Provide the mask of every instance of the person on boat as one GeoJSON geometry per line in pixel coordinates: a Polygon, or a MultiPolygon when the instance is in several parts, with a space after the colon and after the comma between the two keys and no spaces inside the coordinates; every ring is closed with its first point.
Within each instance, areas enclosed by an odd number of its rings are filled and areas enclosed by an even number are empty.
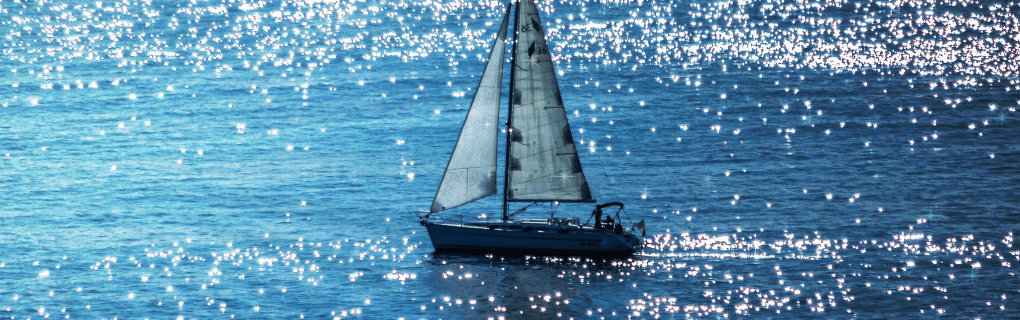
{"type": "Polygon", "coordinates": [[[615,220],[610,216],[607,216],[606,219],[605,224],[606,228],[613,228],[615,220]]]}
{"type": "Polygon", "coordinates": [[[593,214],[595,218],[595,228],[598,229],[602,229],[602,223],[601,225],[602,215],[602,210],[600,207],[596,207],[596,208],[593,212],[593,214]]]}

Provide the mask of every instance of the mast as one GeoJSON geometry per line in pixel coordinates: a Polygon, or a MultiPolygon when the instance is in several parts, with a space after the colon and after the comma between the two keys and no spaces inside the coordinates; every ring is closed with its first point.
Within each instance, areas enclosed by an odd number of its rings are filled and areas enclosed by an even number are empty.
{"type": "MultiPolygon", "coordinates": [[[[519,20],[520,6],[518,3],[515,7],[514,21],[513,44],[511,55],[511,69],[509,91],[507,121],[507,126],[505,144],[504,179],[502,210],[502,221],[506,223],[509,219],[509,184],[513,122],[513,111],[515,83],[514,79],[516,66],[516,56],[518,41],[518,34],[517,21],[519,20]]],[[[509,3],[513,6],[513,0],[509,3]]]]}

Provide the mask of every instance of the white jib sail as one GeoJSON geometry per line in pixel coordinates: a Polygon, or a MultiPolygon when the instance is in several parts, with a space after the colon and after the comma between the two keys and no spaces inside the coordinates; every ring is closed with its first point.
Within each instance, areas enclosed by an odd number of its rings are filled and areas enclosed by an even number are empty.
{"type": "Polygon", "coordinates": [[[508,9],[496,38],[491,49],[489,57],[453,152],[448,164],[441,183],[430,209],[433,213],[453,208],[492,195],[496,193],[497,147],[497,136],[499,125],[500,88],[502,83],[505,42],[509,18],[508,9]]]}
{"type": "Polygon", "coordinates": [[[511,122],[512,127],[509,172],[507,199],[511,201],[543,201],[594,202],[582,170],[558,86],[553,65],[541,22],[533,0],[520,0],[516,21],[517,43],[515,48],[512,85],[514,89],[511,122]]]}

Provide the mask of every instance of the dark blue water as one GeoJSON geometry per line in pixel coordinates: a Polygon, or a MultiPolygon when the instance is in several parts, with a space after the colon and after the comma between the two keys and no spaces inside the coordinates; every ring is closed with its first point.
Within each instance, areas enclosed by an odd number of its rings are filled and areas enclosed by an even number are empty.
{"type": "MultiPolygon", "coordinates": [[[[645,220],[649,229],[643,253],[624,260],[542,257],[436,255],[413,213],[431,203],[504,7],[502,2],[314,1],[153,1],[131,2],[0,2],[0,104],[0,316],[13,319],[42,318],[709,318],[1011,318],[1020,307],[1014,233],[1020,225],[1020,156],[1017,4],[979,1],[805,2],[554,1],[540,4],[567,109],[589,181],[599,201],[623,201],[630,220],[645,220]]],[[[446,213],[446,218],[470,220],[501,205],[495,197],[446,213]]],[[[531,208],[531,217],[585,215],[590,206],[531,208]]]]}

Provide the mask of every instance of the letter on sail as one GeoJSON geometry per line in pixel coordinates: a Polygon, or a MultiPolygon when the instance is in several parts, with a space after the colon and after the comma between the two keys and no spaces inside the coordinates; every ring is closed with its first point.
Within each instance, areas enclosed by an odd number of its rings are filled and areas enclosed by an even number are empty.
{"type": "Polygon", "coordinates": [[[521,0],[516,19],[517,45],[528,50],[516,50],[514,58],[514,74],[513,79],[514,97],[511,118],[515,137],[522,137],[521,141],[511,141],[510,154],[515,163],[509,172],[508,201],[541,201],[594,202],[582,171],[555,76],[554,68],[537,10],[532,0],[521,0]]]}
{"type": "Polygon", "coordinates": [[[430,209],[433,213],[453,208],[485,197],[496,193],[497,139],[499,115],[500,95],[505,44],[509,15],[504,18],[481,79],[441,183],[430,209]]]}

